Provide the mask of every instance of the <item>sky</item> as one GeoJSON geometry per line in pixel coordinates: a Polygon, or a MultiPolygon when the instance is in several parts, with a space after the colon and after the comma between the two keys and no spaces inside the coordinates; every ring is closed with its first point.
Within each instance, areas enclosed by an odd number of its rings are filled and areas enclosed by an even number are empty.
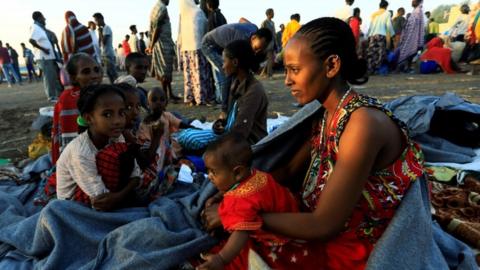
{"type": "MultiPolygon", "coordinates": [[[[151,9],[157,0],[16,0],[2,0],[2,16],[0,16],[0,40],[13,46],[21,56],[20,42],[24,42],[31,48],[30,44],[28,43],[32,21],[31,16],[32,12],[37,10],[42,12],[47,20],[47,28],[55,32],[59,39],[65,26],[64,14],[68,9],[74,12],[80,22],[86,25],[88,21],[93,20],[92,15],[96,12],[100,12],[104,15],[106,23],[112,27],[114,39],[114,44],[120,43],[124,36],[129,33],[129,26],[135,24],[140,32],[148,30],[149,22],[149,16],[151,9]]],[[[345,3],[341,0],[297,0],[293,1],[281,0],[221,0],[220,7],[228,22],[236,22],[242,16],[259,25],[265,19],[265,9],[274,7],[275,13],[274,21],[277,28],[282,23],[287,24],[291,14],[297,13],[301,14],[301,23],[305,23],[318,17],[331,16],[345,3]]],[[[369,0],[356,0],[353,6],[360,8],[365,22],[363,27],[367,27],[368,19],[373,12],[377,10],[379,1],[369,0]]],[[[178,21],[179,15],[178,0],[170,0],[169,11],[174,41],[178,31],[178,21]]],[[[424,11],[432,10],[437,6],[443,4],[457,4],[462,0],[424,0],[424,11]]],[[[396,10],[400,7],[404,7],[409,13],[412,9],[410,0],[390,0],[389,9],[396,10]]]]}

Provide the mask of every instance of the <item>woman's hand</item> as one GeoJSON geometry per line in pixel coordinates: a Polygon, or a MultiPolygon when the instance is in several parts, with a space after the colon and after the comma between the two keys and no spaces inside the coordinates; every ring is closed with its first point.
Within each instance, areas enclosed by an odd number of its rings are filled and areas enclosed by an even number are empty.
{"type": "Polygon", "coordinates": [[[201,217],[203,221],[205,229],[210,232],[222,226],[218,212],[219,203],[214,203],[209,206],[204,209],[201,214],[201,217]]]}

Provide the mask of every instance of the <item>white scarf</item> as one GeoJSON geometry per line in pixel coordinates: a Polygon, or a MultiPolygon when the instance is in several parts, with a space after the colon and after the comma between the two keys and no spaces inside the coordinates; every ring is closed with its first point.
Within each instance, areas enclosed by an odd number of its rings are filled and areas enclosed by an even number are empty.
{"type": "Polygon", "coordinates": [[[201,9],[195,4],[193,0],[180,0],[180,10],[179,31],[178,38],[177,42],[180,47],[180,51],[195,51],[201,48],[201,42],[203,37],[206,32],[207,26],[207,19],[205,15],[201,9]]]}

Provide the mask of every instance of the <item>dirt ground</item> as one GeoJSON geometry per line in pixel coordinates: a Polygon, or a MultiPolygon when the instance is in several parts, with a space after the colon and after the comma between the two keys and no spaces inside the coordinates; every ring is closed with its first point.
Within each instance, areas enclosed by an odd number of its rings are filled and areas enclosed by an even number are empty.
{"type": "MultiPolygon", "coordinates": [[[[37,116],[40,107],[53,106],[53,104],[47,101],[41,82],[7,88],[6,83],[0,84],[0,158],[11,158],[16,161],[25,158],[28,146],[36,135],[30,128],[32,122],[37,116]]],[[[442,74],[430,75],[411,75],[395,74],[395,75],[371,77],[367,84],[354,88],[359,92],[376,97],[385,102],[402,96],[415,95],[442,95],[447,91],[453,92],[473,103],[480,103],[480,76],[472,76],[460,74],[456,75],[446,75],[442,74]]],[[[295,102],[283,82],[284,74],[278,73],[270,80],[262,80],[270,100],[269,111],[272,118],[278,113],[289,116],[295,113],[298,109],[291,104],[295,102]]],[[[219,113],[219,109],[214,107],[188,107],[182,104],[169,104],[168,111],[176,111],[190,118],[197,118],[204,117],[210,121],[214,120],[219,113]]],[[[183,95],[183,87],[182,74],[176,73],[174,77],[174,92],[179,95],[183,95]]],[[[150,78],[142,85],[147,89],[158,84],[154,79],[150,78]]],[[[103,82],[107,82],[106,77],[103,82]]]]}

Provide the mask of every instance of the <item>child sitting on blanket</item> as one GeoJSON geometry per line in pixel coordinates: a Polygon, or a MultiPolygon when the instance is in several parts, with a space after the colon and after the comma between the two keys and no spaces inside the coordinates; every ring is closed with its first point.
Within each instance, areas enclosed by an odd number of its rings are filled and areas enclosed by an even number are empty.
{"type": "Polygon", "coordinates": [[[149,107],[151,114],[147,115],[140,125],[137,135],[138,142],[143,150],[148,161],[155,164],[156,170],[161,175],[164,168],[173,162],[177,157],[178,150],[172,146],[171,134],[183,128],[189,128],[191,125],[186,124],[180,119],[175,116],[171,113],[166,111],[167,101],[167,97],[165,93],[161,88],[156,87],[149,90],[147,98],[149,107]]]}
{"type": "Polygon", "coordinates": [[[138,85],[144,82],[149,68],[149,60],[147,56],[143,54],[137,52],[133,52],[128,55],[125,60],[125,65],[127,74],[132,76],[136,81],[136,86],[139,92],[140,96],[141,105],[148,111],[147,100],[147,91],[143,88],[138,85]]]}
{"type": "Polygon", "coordinates": [[[126,121],[125,128],[123,132],[123,135],[127,143],[137,143],[137,139],[136,134],[138,129],[139,119],[141,108],[140,94],[137,88],[127,83],[120,83],[116,84],[122,91],[125,96],[126,102],[126,121]]]}
{"type": "Polygon", "coordinates": [[[107,211],[122,207],[140,183],[140,172],[134,160],[130,163],[130,170],[123,170],[128,166],[122,166],[121,170],[114,170],[117,174],[112,177],[108,177],[108,171],[110,158],[108,153],[113,153],[114,160],[120,158],[118,154],[125,150],[125,141],[122,135],[126,122],[125,96],[117,86],[111,85],[101,85],[97,86],[90,86],[81,90],[77,104],[80,114],[89,127],[71,142],[62,153],[57,163],[57,198],[62,199],[79,201],[98,210],[107,211]],[[102,152],[106,149],[112,149],[114,152],[102,152]],[[102,156],[101,160],[97,159],[102,156]]]}
{"type": "MultiPolygon", "coordinates": [[[[238,265],[238,260],[243,260],[242,266],[249,263],[244,261],[248,255],[249,245],[253,243],[267,247],[278,247],[288,243],[289,239],[269,233],[261,229],[263,223],[260,214],[267,212],[298,212],[297,203],[288,189],[278,184],[270,174],[252,168],[252,152],[249,144],[241,135],[230,133],[209,145],[204,155],[205,163],[210,181],[215,185],[223,196],[219,209],[219,215],[224,229],[232,233],[227,241],[216,254],[204,256],[206,261],[197,269],[218,269],[229,268],[229,263],[236,259],[235,265],[238,265]]],[[[212,249],[213,253],[219,248],[212,249]]]]}

